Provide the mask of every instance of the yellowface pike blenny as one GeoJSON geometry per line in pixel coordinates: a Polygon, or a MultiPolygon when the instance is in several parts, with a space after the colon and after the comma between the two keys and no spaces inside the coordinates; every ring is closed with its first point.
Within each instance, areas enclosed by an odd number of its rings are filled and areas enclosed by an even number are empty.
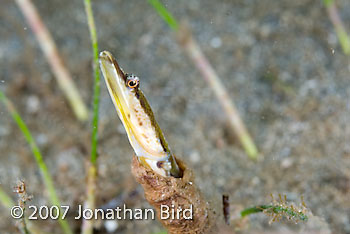
{"type": "Polygon", "coordinates": [[[139,87],[140,83],[139,78],[134,75],[125,73],[119,66],[116,60],[109,51],[104,51],[100,53],[100,68],[102,72],[112,100],[117,111],[118,115],[122,122],[127,133],[129,141],[134,150],[135,154],[143,165],[150,168],[155,172],[163,176],[172,176],[177,178],[183,175],[177,164],[175,159],[161,130],[154,117],[151,107],[139,87]]]}

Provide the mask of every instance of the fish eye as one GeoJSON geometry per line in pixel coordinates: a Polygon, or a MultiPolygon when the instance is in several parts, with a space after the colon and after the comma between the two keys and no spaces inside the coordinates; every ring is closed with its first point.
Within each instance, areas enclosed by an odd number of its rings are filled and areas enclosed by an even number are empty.
{"type": "Polygon", "coordinates": [[[127,82],[126,82],[128,87],[132,89],[137,88],[139,84],[139,78],[133,75],[127,75],[127,82]]]}

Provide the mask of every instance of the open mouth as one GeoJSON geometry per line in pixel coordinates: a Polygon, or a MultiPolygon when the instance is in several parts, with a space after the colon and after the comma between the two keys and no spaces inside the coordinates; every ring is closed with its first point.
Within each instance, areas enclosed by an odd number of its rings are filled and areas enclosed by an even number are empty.
{"type": "Polygon", "coordinates": [[[131,127],[127,117],[131,113],[127,113],[129,108],[127,104],[127,100],[125,96],[126,92],[128,92],[127,88],[125,85],[126,76],[125,75],[111,54],[106,51],[100,52],[100,66],[107,85],[108,90],[112,98],[114,104],[117,110],[119,116],[124,125],[125,129],[129,135],[131,132],[131,127]]]}
{"type": "Polygon", "coordinates": [[[122,71],[114,57],[107,51],[100,52],[100,64],[110,95],[117,110],[119,116],[126,130],[130,142],[137,156],[141,156],[153,160],[166,160],[169,156],[169,154],[162,144],[158,134],[156,124],[152,121],[153,117],[153,113],[151,115],[144,109],[150,109],[142,107],[140,99],[144,98],[142,92],[138,90],[134,90],[128,87],[128,76],[122,71]]]}

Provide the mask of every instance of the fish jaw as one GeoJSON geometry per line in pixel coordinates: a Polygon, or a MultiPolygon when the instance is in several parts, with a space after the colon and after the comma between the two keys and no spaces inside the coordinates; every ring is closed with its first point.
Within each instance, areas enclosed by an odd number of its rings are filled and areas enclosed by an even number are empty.
{"type": "Polygon", "coordinates": [[[136,155],[143,164],[163,176],[168,176],[173,174],[177,177],[179,177],[178,173],[172,172],[179,170],[174,158],[171,153],[166,141],[158,125],[154,119],[153,113],[146,99],[141,90],[137,89],[130,89],[127,85],[127,74],[124,73],[112,55],[106,51],[100,52],[100,66],[108,88],[109,93],[113,101],[114,105],[127,133],[129,141],[133,148],[136,155]]]}

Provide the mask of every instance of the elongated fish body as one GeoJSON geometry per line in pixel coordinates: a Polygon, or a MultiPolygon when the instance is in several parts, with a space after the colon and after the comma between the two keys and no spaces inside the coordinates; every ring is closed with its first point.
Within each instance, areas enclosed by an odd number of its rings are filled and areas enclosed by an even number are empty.
{"type": "Polygon", "coordinates": [[[139,78],[134,75],[124,73],[111,53],[107,51],[100,52],[100,68],[104,76],[109,93],[119,116],[127,133],[129,141],[134,150],[135,154],[143,165],[150,168],[160,175],[165,176],[181,177],[182,174],[158,124],[155,119],[151,108],[139,87],[139,78]]]}

